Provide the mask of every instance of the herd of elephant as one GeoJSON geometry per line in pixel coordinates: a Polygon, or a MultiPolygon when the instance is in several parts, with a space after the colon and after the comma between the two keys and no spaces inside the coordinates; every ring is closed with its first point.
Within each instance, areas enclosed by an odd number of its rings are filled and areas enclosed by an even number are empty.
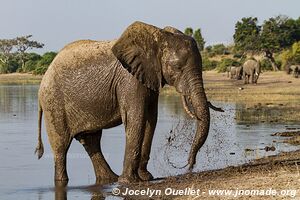
{"type": "Polygon", "coordinates": [[[261,67],[259,62],[251,59],[252,60],[248,60],[241,66],[231,66],[227,67],[226,72],[227,70],[227,76],[233,79],[239,80],[244,79],[244,83],[247,84],[249,83],[256,84],[258,79],[261,72],[261,67]]]}
{"type": "MultiPolygon", "coordinates": [[[[250,82],[251,83],[256,84],[258,79],[261,72],[261,67],[259,62],[251,59],[252,60],[248,60],[241,66],[230,66],[226,68],[227,76],[228,77],[230,77],[230,79],[234,79],[239,80],[244,79],[244,83],[247,84],[250,82]]],[[[287,67],[287,73],[292,75],[294,78],[298,78],[300,71],[300,65],[291,65],[287,67]]]]}

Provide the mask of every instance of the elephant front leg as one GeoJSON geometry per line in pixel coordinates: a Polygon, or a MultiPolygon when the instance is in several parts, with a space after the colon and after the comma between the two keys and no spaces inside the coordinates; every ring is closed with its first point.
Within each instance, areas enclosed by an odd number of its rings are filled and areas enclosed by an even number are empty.
{"type": "Polygon", "coordinates": [[[157,121],[157,104],[156,102],[156,106],[149,108],[149,116],[148,114],[146,125],[144,138],[143,142],[142,149],[141,159],[138,172],[140,177],[143,181],[148,181],[153,179],[153,177],[152,175],[147,169],[148,162],[150,158],[150,155],[153,137],[157,121]]]}
{"type": "MultiPolygon", "coordinates": [[[[140,162],[141,154],[141,149],[143,141],[145,128],[145,118],[144,114],[137,114],[133,112],[132,114],[128,113],[126,115],[124,125],[125,123],[126,135],[126,140],[125,153],[122,176],[121,174],[118,181],[124,183],[137,182],[141,181],[141,179],[138,174],[138,170],[140,162]]],[[[122,116],[123,120],[124,122],[124,118],[122,116]]],[[[139,109],[137,110],[141,110],[143,109],[139,109]]]]}
{"type": "Polygon", "coordinates": [[[113,172],[108,164],[105,159],[102,153],[100,144],[102,133],[102,131],[96,132],[98,133],[84,134],[84,133],[78,136],[76,136],[76,139],[83,145],[89,156],[92,162],[94,169],[96,177],[96,183],[99,184],[106,184],[110,183],[115,182],[118,180],[118,176],[113,172]]]}
{"type": "Polygon", "coordinates": [[[250,76],[250,83],[253,84],[255,83],[255,74],[253,72],[250,76]]]}

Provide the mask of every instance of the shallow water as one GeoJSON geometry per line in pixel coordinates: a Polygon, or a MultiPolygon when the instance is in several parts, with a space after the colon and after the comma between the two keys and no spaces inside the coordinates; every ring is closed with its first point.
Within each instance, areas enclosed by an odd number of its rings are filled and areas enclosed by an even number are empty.
{"type": "MultiPolygon", "coordinates": [[[[42,132],[45,149],[45,154],[39,161],[33,153],[37,142],[37,97],[38,85],[0,85],[0,199],[38,199],[42,200],[51,199],[66,199],[62,192],[63,197],[56,196],[53,187],[53,158],[44,127],[42,132]]],[[[206,142],[200,151],[194,171],[198,171],[221,168],[248,162],[252,159],[285,151],[290,151],[298,148],[280,142],[283,138],[270,136],[273,132],[286,131],[286,124],[238,122],[235,119],[238,112],[239,117],[243,112],[235,110],[244,106],[219,102],[214,102],[215,105],[223,107],[226,112],[222,113],[211,111],[212,115],[210,133],[206,142]],[[266,146],[276,146],[276,151],[272,152],[261,150],[266,146]],[[249,152],[245,152],[246,148],[255,150],[249,152]]],[[[179,97],[161,95],[159,101],[159,117],[152,148],[149,169],[155,177],[161,177],[186,173],[186,169],[180,169],[186,162],[193,129],[193,123],[187,119],[183,111],[179,97]]],[[[93,169],[89,158],[81,144],[74,140],[68,152],[68,168],[69,180],[68,199],[91,199],[91,193],[82,186],[94,184],[95,179],[93,169]]],[[[125,139],[124,128],[123,125],[104,131],[101,144],[105,156],[112,169],[119,175],[122,169],[125,139]]],[[[289,123],[289,127],[300,128],[295,124],[289,123]]]]}

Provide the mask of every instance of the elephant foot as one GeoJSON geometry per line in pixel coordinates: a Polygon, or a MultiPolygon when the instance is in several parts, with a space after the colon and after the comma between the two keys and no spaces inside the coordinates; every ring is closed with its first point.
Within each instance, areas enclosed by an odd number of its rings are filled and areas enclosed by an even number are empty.
{"type": "Polygon", "coordinates": [[[144,181],[149,181],[153,180],[153,176],[149,171],[145,170],[139,170],[138,173],[140,178],[144,181]]]}
{"type": "Polygon", "coordinates": [[[111,174],[108,176],[109,175],[99,176],[101,177],[96,177],[96,184],[104,185],[107,184],[113,183],[118,181],[119,176],[115,174],[111,174]]]}
{"type": "Polygon", "coordinates": [[[131,183],[140,182],[143,180],[137,175],[132,175],[128,176],[122,175],[118,178],[118,182],[121,183],[127,184],[131,183]]]}

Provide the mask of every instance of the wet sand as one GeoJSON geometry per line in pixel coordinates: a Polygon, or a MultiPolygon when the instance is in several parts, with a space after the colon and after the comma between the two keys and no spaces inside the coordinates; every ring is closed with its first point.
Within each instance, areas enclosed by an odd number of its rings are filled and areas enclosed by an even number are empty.
{"type": "MultiPolygon", "coordinates": [[[[134,190],[142,190],[146,188],[153,190],[165,191],[165,188],[171,188],[175,190],[183,190],[186,188],[200,189],[200,196],[195,195],[185,196],[186,195],[175,196],[169,195],[153,196],[157,199],[238,199],[262,199],[290,199],[294,197],[299,200],[300,184],[300,151],[296,151],[294,152],[284,153],[274,156],[263,158],[252,162],[252,163],[235,167],[229,167],[224,169],[208,171],[204,172],[187,174],[173,177],[169,177],[159,183],[141,183],[129,186],[120,186],[121,192],[125,192],[128,187],[134,190]],[[234,197],[236,190],[267,190],[269,189],[275,190],[278,192],[282,190],[290,190],[290,193],[286,195],[274,195],[268,196],[256,195],[241,195],[234,197]],[[232,190],[232,195],[216,195],[209,194],[209,190],[232,190]]],[[[133,199],[148,199],[147,195],[141,195],[139,196],[129,196],[133,199]]]]}

